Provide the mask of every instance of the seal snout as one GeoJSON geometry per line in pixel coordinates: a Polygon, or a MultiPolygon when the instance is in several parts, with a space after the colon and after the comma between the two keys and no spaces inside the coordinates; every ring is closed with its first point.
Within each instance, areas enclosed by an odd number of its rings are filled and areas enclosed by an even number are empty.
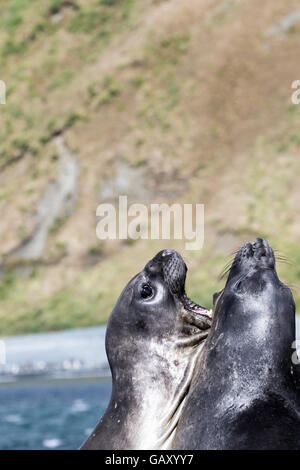
{"type": "Polygon", "coordinates": [[[162,266],[163,274],[164,278],[167,283],[169,288],[173,294],[176,294],[180,296],[184,294],[186,274],[187,268],[185,263],[181,256],[177,251],[173,250],[164,250],[160,253],[162,260],[162,266]]]}
{"type": "Polygon", "coordinates": [[[241,259],[242,257],[242,262],[246,262],[247,260],[251,260],[258,266],[274,268],[275,264],[275,259],[273,250],[269,244],[268,241],[262,238],[256,238],[256,241],[246,243],[242,248],[241,259]]]}
{"type": "Polygon", "coordinates": [[[193,301],[186,295],[185,290],[185,284],[187,269],[186,265],[180,254],[174,250],[164,250],[161,253],[161,257],[166,260],[163,264],[163,269],[164,277],[172,293],[176,295],[182,303],[185,309],[186,310],[211,318],[212,313],[205,308],[193,301]]]}
{"type": "Polygon", "coordinates": [[[176,250],[165,249],[157,253],[155,257],[147,263],[146,270],[152,273],[156,273],[160,272],[171,293],[181,301],[185,309],[192,312],[209,317],[212,317],[212,312],[199,305],[187,297],[185,290],[185,284],[187,269],[187,267],[182,257],[176,250]]]}
{"type": "Polygon", "coordinates": [[[150,260],[145,267],[145,269],[150,275],[153,274],[154,275],[159,274],[163,276],[164,281],[167,285],[170,290],[173,294],[183,295],[184,291],[185,281],[186,276],[187,268],[181,256],[177,251],[165,249],[156,254],[155,257],[150,260]]]}
{"type": "Polygon", "coordinates": [[[167,262],[171,258],[175,258],[180,259],[184,264],[184,262],[180,254],[175,250],[168,249],[164,249],[157,253],[155,257],[152,260],[152,262],[157,263],[163,263],[167,262]]]}
{"type": "Polygon", "coordinates": [[[233,277],[241,275],[242,273],[246,274],[249,270],[266,269],[275,270],[275,258],[273,250],[267,240],[260,238],[256,238],[253,242],[248,242],[242,246],[236,255],[229,272],[227,282],[229,282],[233,277]]]}

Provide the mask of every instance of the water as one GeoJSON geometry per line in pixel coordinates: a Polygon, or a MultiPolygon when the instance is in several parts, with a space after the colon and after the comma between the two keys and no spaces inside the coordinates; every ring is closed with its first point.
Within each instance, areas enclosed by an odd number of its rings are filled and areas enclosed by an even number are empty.
{"type": "Polygon", "coordinates": [[[59,381],[52,383],[44,383],[9,385],[0,387],[0,449],[77,449],[91,432],[105,410],[111,393],[111,384],[110,380],[102,381],[93,381],[67,382],[59,381]]]}
{"type": "Polygon", "coordinates": [[[69,331],[53,332],[4,338],[6,358],[5,364],[0,365],[0,449],[77,449],[90,433],[106,409],[111,390],[110,373],[105,352],[105,326],[95,327],[74,329],[69,331]]]}
{"type": "Polygon", "coordinates": [[[105,326],[82,328],[64,331],[25,335],[7,338],[3,338],[6,357],[5,363],[0,365],[0,382],[12,382],[20,379],[36,377],[51,378],[70,378],[88,376],[109,377],[110,373],[105,352],[105,326]]]}

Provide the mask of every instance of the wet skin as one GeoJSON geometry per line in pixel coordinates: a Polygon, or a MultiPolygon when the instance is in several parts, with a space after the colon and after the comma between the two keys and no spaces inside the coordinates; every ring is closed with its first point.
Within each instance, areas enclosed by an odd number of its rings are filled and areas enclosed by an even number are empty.
{"type": "Polygon", "coordinates": [[[300,421],[299,366],[293,364],[291,360],[293,351],[292,344],[295,339],[295,306],[291,290],[281,282],[276,274],[274,253],[268,242],[257,238],[254,242],[245,244],[238,253],[231,268],[225,287],[215,298],[215,305],[211,330],[198,359],[188,396],[179,419],[175,437],[172,445],[174,449],[300,449],[300,421]]]}
{"type": "Polygon", "coordinates": [[[84,449],[161,449],[170,447],[181,411],[187,394],[195,362],[210,327],[211,321],[207,310],[191,301],[185,294],[186,265],[179,254],[172,250],[163,250],[147,263],[144,269],[129,282],[120,296],[109,318],[106,336],[106,350],[112,374],[112,394],[108,408],[96,427],[82,447],[84,449]]]}

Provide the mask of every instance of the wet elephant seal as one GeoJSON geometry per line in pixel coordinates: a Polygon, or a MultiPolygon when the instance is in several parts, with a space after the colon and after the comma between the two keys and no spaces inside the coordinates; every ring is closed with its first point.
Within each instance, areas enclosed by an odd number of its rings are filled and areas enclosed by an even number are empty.
{"type": "Polygon", "coordinates": [[[189,386],[194,364],[202,343],[207,336],[211,322],[208,311],[190,300],[185,293],[186,265],[179,254],[172,250],[163,250],[147,263],[144,269],[131,280],[121,294],[109,318],[106,336],[106,350],[112,374],[112,394],[107,410],[94,430],[81,449],[157,449],[169,448],[189,386]]]}
{"type": "Polygon", "coordinates": [[[300,408],[296,369],[291,360],[293,343],[295,339],[295,305],[291,291],[277,277],[273,250],[265,240],[257,238],[253,243],[246,243],[238,253],[231,268],[225,288],[217,298],[213,316],[212,326],[197,363],[189,394],[182,411],[173,444],[173,449],[300,449],[300,408]]]}

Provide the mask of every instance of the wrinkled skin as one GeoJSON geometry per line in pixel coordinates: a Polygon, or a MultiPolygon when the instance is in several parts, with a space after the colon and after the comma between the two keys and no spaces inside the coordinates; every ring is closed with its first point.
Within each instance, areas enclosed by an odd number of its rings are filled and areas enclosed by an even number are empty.
{"type": "Polygon", "coordinates": [[[273,250],[265,240],[257,239],[252,243],[248,243],[240,249],[231,268],[225,288],[215,296],[215,308],[211,330],[199,357],[189,393],[181,414],[172,446],[176,449],[300,449],[300,427],[299,366],[292,363],[292,344],[295,339],[295,306],[291,291],[279,280],[276,272],[273,250]]]}
{"type": "Polygon", "coordinates": [[[186,266],[180,255],[176,251],[164,250],[147,263],[144,269],[129,282],[120,296],[109,318],[106,336],[106,350],[112,374],[112,394],[107,410],[92,433],[83,445],[81,449],[161,449],[170,447],[179,417],[190,383],[195,362],[209,329],[211,322],[208,311],[189,300],[185,293],[186,266]]]}

